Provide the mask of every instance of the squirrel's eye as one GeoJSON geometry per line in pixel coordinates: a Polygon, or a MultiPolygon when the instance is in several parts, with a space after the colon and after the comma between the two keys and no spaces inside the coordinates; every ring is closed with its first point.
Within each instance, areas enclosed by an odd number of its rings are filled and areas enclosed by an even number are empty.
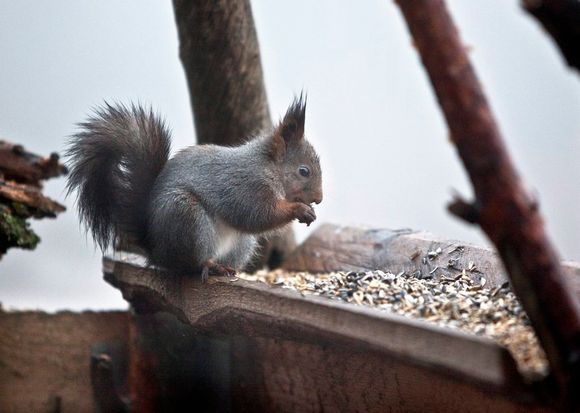
{"type": "Polygon", "coordinates": [[[309,177],[310,175],[310,171],[308,167],[304,166],[300,166],[298,169],[299,174],[304,177],[309,177]]]}

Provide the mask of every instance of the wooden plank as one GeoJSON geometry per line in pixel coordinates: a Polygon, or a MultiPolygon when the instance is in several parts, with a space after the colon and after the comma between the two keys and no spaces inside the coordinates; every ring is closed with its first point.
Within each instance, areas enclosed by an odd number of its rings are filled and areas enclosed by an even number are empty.
{"type": "MultiPolygon", "coordinates": [[[[487,278],[486,286],[492,288],[509,281],[496,252],[489,248],[469,244],[461,241],[445,239],[429,233],[406,230],[366,229],[328,224],[323,224],[302,244],[288,257],[284,264],[285,269],[298,271],[309,270],[313,272],[326,272],[340,270],[372,270],[379,269],[397,274],[402,271],[409,273],[416,273],[420,277],[432,276],[436,279],[442,276],[455,277],[463,268],[471,278],[478,281],[482,277],[487,278]]],[[[580,298],[580,264],[572,262],[562,262],[563,271],[571,285],[576,296],[580,298]]]]}
{"type": "Polygon", "coordinates": [[[132,315],[131,330],[130,367],[128,385],[131,401],[131,411],[142,413],[153,412],[176,412],[183,411],[183,406],[195,406],[195,411],[206,412],[222,412],[231,411],[230,402],[230,384],[231,370],[229,366],[230,350],[229,342],[223,340],[213,339],[196,334],[189,326],[180,322],[174,315],[163,312],[132,315]]]}
{"type": "Polygon", "coordinates": [[[352,347],[332,346],[268,338],[255,338],[256,348],[260,355],[256,361],[266,380],[263,393],[268,396],[268,404],[260,411],[283,412],[445,412],[469,413],[484,412],[545,412],[551,409],[532,403],[516,403],[472,384],[455,380],[432,370],[409,364],[395,358],[387,357],[383,354],[360,350],[352,347]]]}
{"type": "Polygon", "coordinates": [[[0,312],[0,411],[14,413],[45,412],[79,413],[95,411],[90,372],[91,348],[99,343],[117,343],[121,346],[126,346],[129,318],[127,312],[87,312],[81,313],[61,312],[54,315],[40,312],[0,312]]]}
{"type": "MultiPolygon", "coordinates": [[[[286,341],[302,345],[325,349],[330,355],[339,350],[359,354],[372,354],[379,359],[427,371],[429,377],[440,377],[447,383],[461,383],[459,387],[472,385],[482,392],[487,392],[506,400],[529,401],[534,399],[531,389],[524,384],[516,369],[513,361],[507,351],[489,340],[364,307],[360,307],[312,296],[302,296],[298,293],[257,283],[216,277],[201,285],[195,278],[166,276],[144,267],[142,258],[133,254],[121,253],[117,256],[104,258],[105,279],[123,292],[124,297],[140,311],[169,311],[196,331],[215,336],[228,337],[241,336],[251,339],[266,339],[275,342],[286,341]]],[[[259,344],[256,363],[266,363],[259,344]]],[[[343,366],[327,365],[330,370],[337,369],[348,376],[343,366]]],[[[270,373],[264,372],[265,382],[270,382],[270,373]]],[[[277,397],[273,392],[268,397],[277,397]]],[[[275,391],[284,393],[283,388],[275,391]]]]}

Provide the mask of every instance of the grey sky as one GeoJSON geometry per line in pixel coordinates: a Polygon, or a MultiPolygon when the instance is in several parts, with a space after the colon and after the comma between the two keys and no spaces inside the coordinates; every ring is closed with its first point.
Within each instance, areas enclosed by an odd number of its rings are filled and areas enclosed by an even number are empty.
{"type": "MultiPolygon", "coordinates": [[[[307,133],[321,154],[324,171],[325,201],[317,209],[318,221],[396,228],[409,227],[481,244],[485,242],[478,231],[451,218],[444,210],[453,188],[469,196],[466,177],[447,137],[447,130],[397,8],[392,1],[301,0],[289,2],[260,0],[252,1],[260,42],[271,113],[277,119],[295,94],[303,88],[308,91],[307,133]]],[[[185,81],[178,57],[176,33],[170,1],[16,1],[0,0],[0,138],[23,143],[29,150],[46,155],[53,150],[63,151],[64,142],[91,107],[105,100],[149,102],[172,126],[175,150],[195,141],[185,81]]],[[[538,191],[549,230],[564,258],[580,260],[580,221],[577,212],[580,201],[580,77],[566,68],[552,43],[532,20],[520,12],[517,1],[493,0],[478,2],[453,0],[449,2],[465,42],[473,48],[471,54],[510,149],[524,178],[538,191]]],[[[101,279],[99,253],[79,230],[71,199],[64,201],[64,179],[48,183],[45,191],[70,209],[55,221],[45,220],[33,224],[43,240],[35,252],[11,250],[0,263],[0,301],[5,307],[57,309],[109,308],[126,306],[118,293],[101,279]]],[[[296,225],[301,239],[312,230],[296,225]]]]}

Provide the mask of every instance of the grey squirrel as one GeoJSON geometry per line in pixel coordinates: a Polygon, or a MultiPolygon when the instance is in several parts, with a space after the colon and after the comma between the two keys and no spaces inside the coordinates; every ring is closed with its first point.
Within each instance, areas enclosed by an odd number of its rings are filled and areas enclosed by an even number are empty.
{"type": "Polygon", "coordinates": [[[86,122],[79,124],[81,130],[72,137],[67,152],[70,173],[67,185],[69,194],[77,189],[77,206],[81,220],[103,251],[121,237],[125,237],[144,250],[150,263],[173,272],[190,274],[201,273],[204,280],[209,274],[230,275],[247,264],[254,254],[259,236],[283,227],[295,219],[308,225],[317,218],[311,204],[322,202],[321,170],[318,155],[304,136],[306,99],[300,95],[290,106],[281,122],[271,132],[253,138],[239,146],[196,145],[183,149],[170,159],[170,135],[163,121],[152,112],[139,106],[103,105],[86,122]]]}

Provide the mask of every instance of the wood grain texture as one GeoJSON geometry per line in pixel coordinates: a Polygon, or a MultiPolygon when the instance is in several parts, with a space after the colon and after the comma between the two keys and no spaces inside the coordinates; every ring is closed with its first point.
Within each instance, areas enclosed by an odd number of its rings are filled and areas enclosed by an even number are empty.
{"type": "Polygon", "coordinates": [[[90,373],[91,347],[99,343],[117,343],[126,346],[128,335],[128,314],[124,312],[94,312],[76,313],[64,312],[53,314],[38,312],[0,312],[0,411],[9,413],[50,412],[74,413],[91,412],[95,411],[90,373]]]}
{"type": "Polygon", "coordinates": [[[163,312],[142,314],[133,314],[131,328],[131,359],[128,385],[131,398],[131,411],[142,413],[191,411],[202,412],[224,412],[231,411],[230,400],[231,369],[229,365],[230,345],[226,340],[213,339],[202,335],[177,319],[174,315],[163,312]]]}
{"type": "Polygon", "coordinates": [[[256,338],[255,343],[260,355],[257,361],[265,378],[265,392],[268,396],[266,408],[261,411],[284,412],[377,412],[548,412],[550,408],[532,403],[511,401],[475,385],[459,381],[431,370],[412,365],[379,353],[363,351],[351,346],[330,345],[326,343],[308,343],[267,338],[256,338]]]}

